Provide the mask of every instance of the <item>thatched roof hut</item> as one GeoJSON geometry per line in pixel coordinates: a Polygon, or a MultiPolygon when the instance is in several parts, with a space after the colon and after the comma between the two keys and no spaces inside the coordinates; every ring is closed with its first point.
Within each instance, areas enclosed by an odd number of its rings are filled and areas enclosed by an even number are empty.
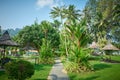
{"type": "Polygon", "coordinates": [[[22,49],[25,50],[34,50],[36,49],[30,46],[26,46],[22,49]]]}
{"type": "Polygon", "coordinates": [[[18,46],[18,44],[16,42],[12,41],[9,35],[8,31],[6,31],[0,38],[0,46],[18,46]]]}
{"type": "Polygon", "coordinates": [[[11,39],[8,32],[9,31],[5,31],[1,37],[0,36],[0,41],[11,40],[11,39]]]}
{"type": "Polygon", "coordinates": [[[0,41],[0,46],[18,46],[18,44],[17,43],[10,40],[5,40],[7,41],[0,41]]]}
{"type": "Polygon", "coordinates": [[[90,48],[98,48],[99,47],[97,43],[96,42],[92,42],[92,45],[91,43],[90,48]]]}
{"type": "Polygon", "coordinates": [[[106,46],[101,49],[105,50],[119,50],[119,49],[110,43],[106,45],[104,45],[106,46]]]}

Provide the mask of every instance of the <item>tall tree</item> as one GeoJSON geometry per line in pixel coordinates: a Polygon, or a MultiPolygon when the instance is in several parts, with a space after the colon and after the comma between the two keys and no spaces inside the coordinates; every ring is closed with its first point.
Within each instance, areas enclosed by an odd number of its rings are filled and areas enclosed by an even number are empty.
{"type": "Polygon", "coordinates": [[[97,13],[97,9],[96,11],[97,4],[97,1],[95,0],[89,0],[86,4],[84,12],[85,13],[85,17],[87,21],[88,27],[89,25],[89,30],[92,35],[93,36],[94,36],[93,38],[96,42],[98,37],[98,35],[97,37],[98,27],[95,25],[97,24],[96,21],[97,15],[96,17],[97,13]]]}
{"type": "Polygon", "coordinates": [[[53,7],[53,8],[50,13],[52,18],[55,19],[56,18],[60,18],[62,26],[60,27],[63,27],[63,20],[65,17],[65,13],[64,15],[63,11],[66,7],[67,6],[63,6],[59,7],[53,7]]]}
{"type": "MultiPolygon", "coordinates": [[[[66,6],[63,6],[59,7],[52,7],[54,8],[50,11],[52,12],[50,13],[52,18],[55,18],[60,17],[61,21],[61,25],[62,23],[61,27],[63,30],[64,23],[63,25],[63,20],[65,17],[65,13],[64,12],[66,8],[66,6]]],[[[66,35],[64,41],[65,39],[65,43],[66,55],[68,55],[68,53],[66,41],[66,35]]],[[[65,28],[65,27],[64,26],[64,28],[65,28]]],[[[65,34],[64,33],[64,35],[65,35],[65,34]]]]}
{"type": "MultiPolygon", "coordinates": [[[[91,33],[91,35],[92,33],[94,38],[95,36],[95,40],[98,41],[102,40],[102,38],[110,39],[111,30],[115,29],[114,28],[114,25],[112,25],[116,22],[112,21],[113,18],[112,13],[114,12],[113,10],[118,11],[117,10],[117,9],[115,10],[114,7],[116,4],[115,2],[119,3],[119,0],[108,0],[110,1],[102,0],[89,0],[87,4],[86,5],[85,10],[85,14],[87,21],[88,27],[89,25],[89,29],[91,33]]],[[[117,21],[118,23],[118,20],[117,21]]]]}
{"type": "Polygon", "coordinates": [[[30,26],[25,26],[19,33],[16,37],[15,37],[18,42],[23,46],[27,45],[28,42],[29,44],[29,45],[34,47],[38,49],[39,51],[42,44],[42,39],[44,38],[49,41],[51,42],[52,49],[53,48],[58,48],[60,43],[59,38],[59,34],[57,30],[53,27],[52,26],[50,22],[46,21],[42,21],[41,24],[35,23],[30,26]]]}

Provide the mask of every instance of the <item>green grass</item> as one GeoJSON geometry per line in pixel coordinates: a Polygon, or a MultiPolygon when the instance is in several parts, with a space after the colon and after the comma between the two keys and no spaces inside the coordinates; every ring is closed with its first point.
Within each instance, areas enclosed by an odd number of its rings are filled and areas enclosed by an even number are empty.
{"type": "Polygon", "coordinates": [[[43,65],[36,65],[35,68],[35,74],[29,79],[27,80],[46,80],[52,67],[52,65],[45,64],[43,65]]]}
{"type": "MultiPolygon", "coordinates": [[[[120,63],[109,63],[97,61],[92,61],[90,62],[94,69],[94,71],[89,72],[75,73],[69,73],[68,71],[68,74],[70,78],[70,80],[120,80],[120,63]]],[[[118,56],[116,57],[114,58],[120,60],[120,56],[118,56]]]]}
{"type": "MultiPolygon", "coordinates": [[[[35,72],[33,76],[29,79],[26,80],[46,80],[52,67],[52,65],[44,64],[37,64],[39,65],[35,65],[35,72]]],[[[0,80],[9,80],[7,77],[7,76],[4,71],[0,71],[0,80]]]]}
{"type": "Polygon", "coordinates": [[[111,59],[114,60],[120,61],[120,56],[111,56],[111,59]]]}
{"type": "Polygon", "coordinates": [[[4,71],[0,71],[0,80],[8,80],[7,76],[4,71]]]}

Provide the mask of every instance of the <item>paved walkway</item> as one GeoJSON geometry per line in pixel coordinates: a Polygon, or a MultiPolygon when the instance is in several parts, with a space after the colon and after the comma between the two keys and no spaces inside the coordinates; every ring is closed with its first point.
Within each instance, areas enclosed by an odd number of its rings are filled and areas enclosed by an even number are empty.
{"type": "Polygon", "coordinates": [[[63,65],[60,60],[61,59],[57,58],[55,60],[55,64],[54,64],[50,73],[48,77],[48,80],[69,80],[69,78],[67,74],[67,72],[66,74],[63,68],[63,65]]]}

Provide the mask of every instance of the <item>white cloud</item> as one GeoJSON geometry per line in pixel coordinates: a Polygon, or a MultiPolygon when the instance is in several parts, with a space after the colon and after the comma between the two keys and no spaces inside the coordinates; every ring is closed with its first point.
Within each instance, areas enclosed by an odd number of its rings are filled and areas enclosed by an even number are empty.
{"type": "Polygon", "coordinates": [[[63,3],[62,0],[37,0],[36,4],[37,6],[37,8],[42,8],[47,6],[51,8],[57,6],[61,5],[63,3]]]}
{"type": "Polygon", "coordinates": [[[36,3],[38,7],[44,8],[43,7],[52,5],[53,4],[53,0],[37,0],[37,3],[36,3]]]}

